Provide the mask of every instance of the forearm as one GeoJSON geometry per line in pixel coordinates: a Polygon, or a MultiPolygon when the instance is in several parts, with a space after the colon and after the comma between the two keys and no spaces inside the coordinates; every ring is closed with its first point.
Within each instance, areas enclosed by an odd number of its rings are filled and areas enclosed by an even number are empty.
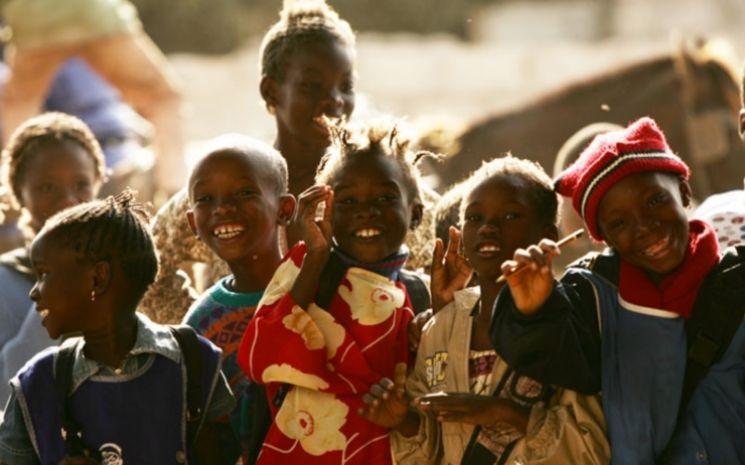
{"type": "Polygon", "coordinates": [[[322,271],[328,259],[328,253],[316,253],[308,252],[305,256],[299,273],[290,291],[290,294],[295,302],[302,308],[307,309],[314,299],[317,291],[322,271]]]}
{"type": "Polygon", "coordinates": [[[504,399],[495,399],[496,402],[493,408],[494,412],[492,416],[493,420],[488,426],[495,426],[501,424],[508,424],[524,435],[526,433],[530,415],[530,411],[504,399]]]}

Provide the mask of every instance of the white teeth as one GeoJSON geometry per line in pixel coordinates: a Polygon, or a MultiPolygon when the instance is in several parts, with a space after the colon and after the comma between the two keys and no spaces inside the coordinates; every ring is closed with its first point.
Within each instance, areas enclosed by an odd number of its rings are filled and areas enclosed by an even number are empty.
{"type": "Polygon", "coordinates": [[[217,227],[213,231],[213,235],[221,239],[229,239],[235,237],[245,230],[241,225],[222,225],[217,227]]]}
{"type": "Polygon", "coordinates": [[[381,234],[381,230],[373,228],[368,228],[366,229],[362,229],[355,232],[355,236],[361,238],[368,238],[377,236],[381,234]]]}
{"type": "Polygon", "coordinates": [[[478,250],[478,251],[483,253],[492,252],[499,252],[501,249],[497,246],[493,244],[485,244],[481,246],[480,246],[478,250]]]}
{"type": "Polygon", "coordinates": [[[47,309],[44,309],[39,311],[39,314],[42,320],[46,318],[49,314],[51,312],[47,309]]]}
{"type": "Polygon", "coordinates": [[[669,236],[653,244],[644,250],[643,254],[649,257],[653,257],[657,255],[661,252],[668,246],[669,240],[669,236]]]}

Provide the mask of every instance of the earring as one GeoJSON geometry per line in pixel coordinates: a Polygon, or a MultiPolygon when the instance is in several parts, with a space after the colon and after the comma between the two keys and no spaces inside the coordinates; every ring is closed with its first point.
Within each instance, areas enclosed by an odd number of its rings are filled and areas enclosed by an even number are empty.
{"type": "Polygon", "coordinates": [[[94,300],[95,302],[96,296],[95,290],[92,290],[90,295],[90,299],[93,303],[94,300]]]}
{"type": "Polygon", "coordinates": [[[275,115],[276,113],[276,108],[274,104],[267,104],[267,110],[271,115],[275,115]]]}
{"type": "Polygon", "coordinates": [[[257,255],[253,255],[252,257],[252,261],[253,259],[254,261],[258,259],[258,256],[257,255]]]}

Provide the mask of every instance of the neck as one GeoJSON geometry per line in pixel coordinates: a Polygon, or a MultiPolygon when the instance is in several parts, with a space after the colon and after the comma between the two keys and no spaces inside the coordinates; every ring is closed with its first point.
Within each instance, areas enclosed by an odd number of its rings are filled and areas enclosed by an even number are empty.
{"type": "Polygon", "coordinates": [[[232,289],[234,292],[247,293],[259,291],[265,289],[273,276],[282,259],[278,246],[272,249],[272,250],[246,257],[238,262],[228,263],[229,267],[233,275],[232,289]]]}
{"type": "MultiPolygon", "coordinates": [[[[484,283],[480,283],[481,307],[478,315],[488,315],[489,320],[491,317],[491,312],[497,297],[504,284],[502,283],[496,283],[495,280],[489,279],[484,283]]],[[[487,318],[487,316],[482,317],[487,318]]]]}
{"type": "Polygon", "coordinates": [[[283,155],[288,165],[288,171],[292,174],[292,178],[298,180],[298,182],[291,182],[291,192],[296,195],[312,185],[318,163],[325,152],[326,146],[321,147],[303,143],[295,138],[287,136],[282,136],[282,130],[278,127],[278,135],[273,146],[283,155]]]}
{"type": "Polygon", "coordinates": [[[85,344],[84,353],[86,357],[99,363],[114,368],[119,367],[126,356],[131,350],[135,343],[137,334],[137,318],[134,311],[123,311],[115,315],[99,329],[84,333],[85,344]]]}

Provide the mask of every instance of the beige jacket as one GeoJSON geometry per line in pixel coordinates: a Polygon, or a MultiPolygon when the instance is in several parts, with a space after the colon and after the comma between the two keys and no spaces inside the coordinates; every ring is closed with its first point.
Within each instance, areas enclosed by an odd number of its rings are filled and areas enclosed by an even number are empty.
{"type": "MultiPolygon", "coordinates": [[[[527,433],[524,437],[509,427],[491,431],[493,437],[497,439],[492,450],[498,456],[503,450],[505,443],[515,442],[506,463],[516,465],[546,465],[550,464],[597,465],[609,463],[610,453],[599,396],[582,396],[572,391],[558,389],[548,402],[544,402],[546,388],[530,378],[516,375],[503,360],[498,357],[492,370],[493,384],[499,384],[504,379],[505,387],[500,395],[531,409],[527,433]]],[[[467,288],[455,294],[455,300],[444,308],[426,324],[423,330],[415,366],[407,381],[407,392],[411,398],[432,392],[469,392],[468,359],[470,350],[472,321],[471,312],[479,297],[479,288],[467,288]]],[[[459,465],[474,428],[469,425],[457,423],[438,423],[432,418],[422,414],[418,435],[406,438],[394,432],[391,436],[394,456],[398,465],[459,465]]]]}

